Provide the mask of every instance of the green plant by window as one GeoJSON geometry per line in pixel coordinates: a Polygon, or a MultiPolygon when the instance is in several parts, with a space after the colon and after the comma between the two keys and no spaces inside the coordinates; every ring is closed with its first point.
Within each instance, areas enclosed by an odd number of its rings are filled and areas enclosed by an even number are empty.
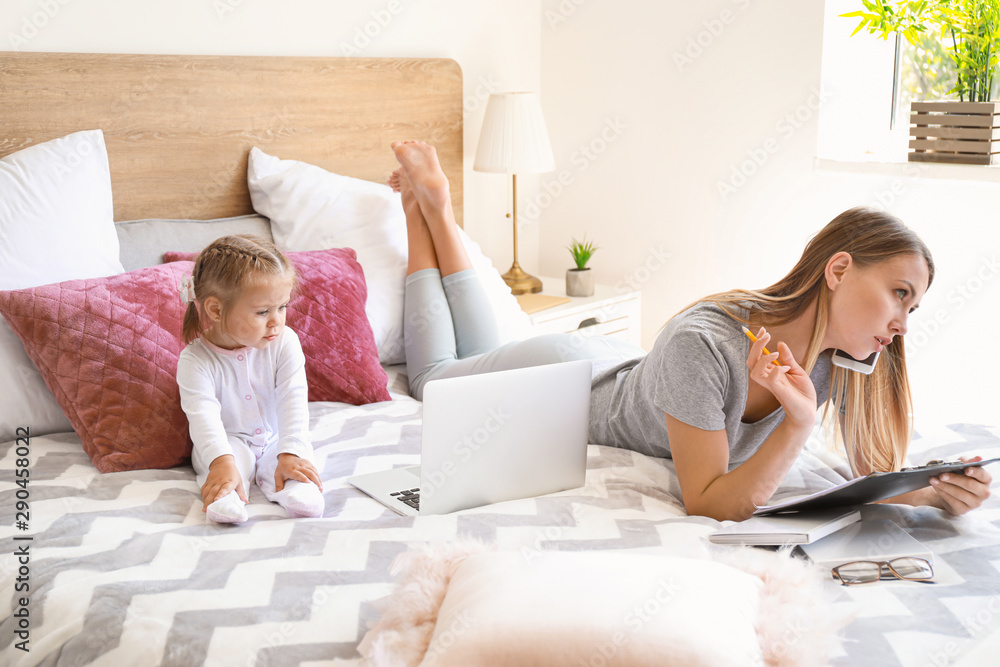
{"type": "Polygon", "coordinates": [[[591,242],[587,242],[585,235],[582,243],[573,238],[571,244],[567,247],[571,254],[578,269],[581,270],[585,269],[587,263],[598,248],[591,242]]]}
{"type": "Polygon", "coordinates": [[[1000,0],[921,0],[915,1],[861,0],[864,9],[841,15],[861,19],[853,34],[863,30],[886,39],[890,33],[897,32],[905,37],[910,44],[921,50],[926,50],[930,39],[942,41],[949,49],[956,81],[949,93],[957,94],[961,101],[989,101],[992,97],[1000,50],[1000,0]]]}

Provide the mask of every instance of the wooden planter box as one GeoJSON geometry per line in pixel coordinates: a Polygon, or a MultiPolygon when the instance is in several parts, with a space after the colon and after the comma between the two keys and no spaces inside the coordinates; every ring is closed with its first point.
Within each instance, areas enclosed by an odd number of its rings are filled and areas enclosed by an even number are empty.
{"type": "Polygon", "coordinates": [[[911,102],[911,122],[909,146],[912,150],[908,154],[908,161],[939,162],[985,165],[1000,164],[1000,102],[957,102],[942,101],[938,102],[911,102]]]}

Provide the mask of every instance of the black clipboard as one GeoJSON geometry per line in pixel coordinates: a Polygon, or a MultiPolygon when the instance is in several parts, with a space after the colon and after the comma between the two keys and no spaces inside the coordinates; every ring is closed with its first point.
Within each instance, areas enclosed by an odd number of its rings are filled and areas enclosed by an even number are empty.
{"type": "Polygon", "coordinates": [[[757,508],[753,515],[761,516],[782,512],[814,510],[859,505],[878,501],[925,487],[930,484],[930,478],[946,473],[960,472],[970,467],[978,467],[1000,461],[1000,457],[971,463],[932,461],[920,467],[905,468],[895,472],[875,472],[807,496],[757,508]]]}

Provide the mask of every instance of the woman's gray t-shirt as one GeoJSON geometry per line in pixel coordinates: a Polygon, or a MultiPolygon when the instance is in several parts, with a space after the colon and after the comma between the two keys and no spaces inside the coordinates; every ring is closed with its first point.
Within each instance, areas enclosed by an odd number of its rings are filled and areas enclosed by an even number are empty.
{"type": "MultiPolygon", "coordinates": [[[[591,385],[590,442],[620,447],[656,457],[671,457],[664,412],[691,426],[710,431],[726,429],[730,448],[730,469],[746,461],[783,419],[785,411],[781,407],[754,423],[742,423],[750,382],[746,362],[752,341],[741,330],[741,324],[712,302],[702,302],[672,318],[658,336],[651,351],[643,357],[625,362],[597,375],[591,385]]],[[[829,391],[830,362],[828,354],[821,354],[810,374],[817,396],[817,408],[826,401],[829,391]]]]}

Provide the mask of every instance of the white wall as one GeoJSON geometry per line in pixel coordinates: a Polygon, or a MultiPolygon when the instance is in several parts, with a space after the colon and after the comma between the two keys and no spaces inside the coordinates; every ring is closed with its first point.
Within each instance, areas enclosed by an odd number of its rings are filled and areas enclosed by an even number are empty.
{"type": "MultiPolygon", "coordinates": [[[[966,179],[969,167],[929,169],[912,165],[845,167],[815,161],[823,29],[823,3],[788,0],[624,1],[542,0],[542,92],[560,169],[568,170],[573,179],[540,215],[540,256],[543,273],[558,274],[570,265],[564,244],[586,231],[602,248],[591,261],[599,281],[612,284],[642,283],[644,346],[650,347],[660,325],[682,306],[715,290],[769,285],[792,266],[808,237],[841,211],[858,204],[883,205],[913,227],[932,248],[938,267],[937,279],[910,323],[911,371],[918,415],[940,422],[998,423],[1000,361],[991,343],[1000,327],[1000,183],[966,179]],[[612,142],[600,141],[608,118],[619,119],[623,130],[612,142]],[[588,163],[578,148],[590,142],[603,152],[588,163]]],[[[541,191],[554,176],[542,176],[541,191]]]]}
{"type": "Polygon", "coordinates": [[[949,421],[997,422],[999,361],[990,344],[1000,324],[996,308],[1000,294],[1000,213],[996,204],[1000,183],[966,180],[964,168],[924,169],[911,166],[854,168],[816,162],[818,94],[822,61],[823,3],[794,0],[380,0],[143,0],[7,0],[0,8],[0,49],[159,53],[339,55],[368,27],[374,35],[359,55],[453,57],[463,66],[466,98],[466,227],[503,271],[510,263],[510,227],[503,217],[507,192],[503,177],[471,171],[486,95],[491,90],[540,90],[559,169],[539,178],[519,178],[522,223],[521,264],[535,274],[560,275],[570,262],[564,245],[585,233],[602,247],[591,262],[600,281],[643,288],[644,345],[650,346],[660,325],[681,306],[710,292],[738,286],[763,286],[776,280],[794,262],[807,238],[840,211],[858,204],[883,204],[909,223],[929,242],[938,263],[938,279],[911,323],[914,380],[918,411],[949,421]],[[23,44],[10,44],[34,23],[45,23],[23,44]]]}
{"type": "MultiPolygon", "coordinates": [[[[503,272],[511,265],[511,227],[505,217],[508,186],[503,175],[477,173],[471,168],[489,92],[540,89],[540,0],[291,0],[19,0],[5,0],[0,6],[0,50],[180,54],[448,57],[456,59],[463,69],[465,98],[465,228],[503,272]]],[[[521,239],[520,260],[529,267],[537,264],[537,232],[528,231],[521,239]]],[[[523,196],[533,196],[536,178],[518,179],[523,196]]]]}

